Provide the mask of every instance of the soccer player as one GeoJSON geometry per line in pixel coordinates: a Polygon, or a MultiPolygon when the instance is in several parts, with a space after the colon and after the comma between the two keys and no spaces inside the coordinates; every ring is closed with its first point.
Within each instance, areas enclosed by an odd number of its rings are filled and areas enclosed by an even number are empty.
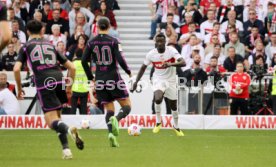
{"type": "Polygon", "coordinates": [[[109,135],[108,133],[108,138],[112,147],[119,147],[116,136],[117,137],[119,133],[118,121],[124,118],[130,113],[131,107],[131,103],[128,92],[126,86],[119,73],[117,64],[119,63],[125,72],[131,77],[131,72],[124,58],[121,53],[122,49],[120,44],[118,40],[108,35],[110,27],[110,23],[109,18],[103,17],[98,20],[97,25],[98,31],[99,29],[99,34],[90,41],[87,45],[84,52],[82,59],[82,64],[85,70],[87,76],[89,80],[93,80],[93,76],[91,72],[90,68],[88,64],[91,60],[96,63],[95,81],[97,98],[103,104],[106,111],[106,115],[105,119],[107,124],[109,135]],[[114,113],[115,109],[113,101],[116,101],[120,104],[121,108],[117,116],[115,118],[114,113]]]}
{"type": "Polygon", "coordinates": [[[157,123],[153,130],[153,133],[159,133],[161,126],[161,104],[163,97],[167,97],[169,99],[169,103],[172,111],[172,115],[174,120],[174,129],[178,137],[179,136],[184,136],[184,133],[179,129],[178,124],[177,98],[177,94],[176,69],[175,67],[181,67],[185,65],[185,61],[175,48],[169,46],[165,46],[166,41],[166,37],[161,33],[156,36],[155,44],[156,48],[151,50],[146,56],[144,63],[140,69],[137,76],[136,81],[132,84],[131,92],[135,91],[137,87],[137,84],[143,75],[148,65],[152,63],[155,69],[152,80],[153,86],[155,106],[157,123]]]}
{"type": "Polygon", "coordinates": [[[29,68],[34,72],[34,80],[36,87],[39,101],[45,116],[45,120],[47,124],[51,129],[55,130],[58,134],[59,139],[62,145],[63,151],[63,159],[72,159],[72,155],[71,151],[68,146],[67,133],[69,133],[76,144],[78,148],[82,150],[84,148],[84,144],[78,132],[76,127],[69,128],[65,123],[61,121],[61,112],[60,112],[63,103],[67,102],[66,92],[71,92],[71,86],[67,86],[66,91],[63,88],[62,76],[63,77],[61,70],[58,64],[60,63],[69,70],[69,76],[73,81],[75,74],[75,68],[73,64],[63,56],[58,53],[53,45],[48,41],[42,39],[43,30],[42,29],[43,26],[41,22],[34,20],[30,20],[27,25],[27,31],[31,39],[20,49],[18,58],[16,63],[14,67],[14,74],[18,89],[18,98],[22,99],[23,92],[21,82],[20,71],[22,66],[26,61],[29,68]]]}
{"type": "Polygon", "coordinates": [[[10,41],[12,37],[12,32],[11,32],[9,24],[7,20],[7,9],[5,5],[3,3],[5,2],[0,2],[0,28],[1,26],[0,31],[0,51],[1,53],[3,49],[7,46],[10,41]]]}

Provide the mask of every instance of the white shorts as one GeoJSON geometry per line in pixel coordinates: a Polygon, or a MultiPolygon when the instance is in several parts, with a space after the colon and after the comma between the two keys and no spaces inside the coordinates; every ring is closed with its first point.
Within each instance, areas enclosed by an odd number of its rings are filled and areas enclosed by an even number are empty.
{"type": "Polygon", "coordinates": [[[166,97],[171,100],[177,100],[177,86],[176,82],[171,82],[164,80],[159,80],[157,79],[153,81],[153,83],[152,88],[154,92],[158,90],[162,90],[160,91],[164,92],[164,97],[166,97]]]}

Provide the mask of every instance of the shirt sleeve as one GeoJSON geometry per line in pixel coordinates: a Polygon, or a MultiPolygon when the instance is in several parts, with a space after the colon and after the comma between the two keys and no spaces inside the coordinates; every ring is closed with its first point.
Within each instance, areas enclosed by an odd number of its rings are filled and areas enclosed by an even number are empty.
{"type": "Polygon", "coordinates": [[[92,52],[91,51],[91,47],[89,43],[88,43],[86,47],[85,48],[84,52],[82,56],[82,65],[85,71],[86,75],[88,79],[89,80],[93,80],[94,77],[93,77],[89,64],[91,61],[91,56],[92,52]]]}
{"type": "Polygon", "coordinates": [[[57,59],[60,63],[61,64],[65,64],[68,59],[63,55],[59,53],[61,52],[59,52],[55,50],[57,58],[57,59]]]}
{"type": "Polygon", "coordinates": [[[27,48],[23,46],[24,47],[21,47],[19,51],[17,60],[15,61],[18,61],[22,63],[23,65],[25,63],[27,59],[26,50],[27,48]]]}
{"type": "Polygon", "coordinates": [[[175,48],[171,47],[171,53],[175,59],[176,61],[181,58],[183,58],[181,55],[175,48]]]}
{"type": "Polygon", "coordinates": [[[122,49],[120,44],[119,41],[116,45],[115,43],[114,52],[116,59],[125,72],[129,75],[131,74],[131,71],[127,64],[123,55],[122,54],[122,49]]]}
{"type": "Polygon", "coordinates": [[[146,56],[145,60],[144,61],[144,65],[148,66],[149,65],[153,62],[150,60],[151,54],[151,52],[149,52],[146,56]]]}

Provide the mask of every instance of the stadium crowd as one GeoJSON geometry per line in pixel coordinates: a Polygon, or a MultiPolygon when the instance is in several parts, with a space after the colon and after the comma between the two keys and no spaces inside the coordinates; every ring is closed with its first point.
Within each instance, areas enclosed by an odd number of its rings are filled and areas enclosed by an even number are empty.
{"type": "MultiPolygon", "coordinates": [[[[249,97],[248,87],[250,83],[250,77],[242,71],[235,68],[242,68],[246,71],[250,71],[257,65],[269,70],[274,67],[276,63],[276,0],[152,0],[149,6],[151,13],[151,30],[149,36],[149,40],[153,40],[156,34],[163,32],[167,39],[167,45],[175,47],[184,58],[187,66],[177,70],[179,75],[194,80],[198,78],[201,80],[207,79],[208,74],[217,71],[220,73],[240,71],[245,78],[232,76],[230,84],[232,88],[230,95],[235,101],[234,106],[239,105],[244,107],[249,97]],[[243,63],[243,67],[238,66],[241,61],[243,63]]],[[[112,26],[109,34],[115,37],[119,37],[116,20],[113,10],[119,9],[117,0],[75,0],[46,0],[42,1],[38,0],[7,0],[8,10],[8,19],[10,23],[13,34],[12,42],[8,46],[2,53],[0,61],[0,70],[8,71],[12,71],[19,49],[28,39],[25,27],[28,20],[35,19],[43,22],[45,34],[44,37],[54,44],[57,50],[62,53],[70,60],[77,60],[79,59],[87,41],[97,35],[97,30],[96,21],[102,16],[108,17],[112,26]]],[[[74,111],[79,99],[73,96],[74,107],[74,111]]],[[[77,97],[83,97],[83,92],[76,92],[77,97]]],[[[88,93],[86,89],[84,97],[87,101],[88,93]]],[[[98,101],[93,98],[96,106],[100,106],[98,101]]],[[[90,93],[91,97],[97,96],[90,93]]],[[[247,110],[245,112],[241,114],[247,114],[247,110]]]]}

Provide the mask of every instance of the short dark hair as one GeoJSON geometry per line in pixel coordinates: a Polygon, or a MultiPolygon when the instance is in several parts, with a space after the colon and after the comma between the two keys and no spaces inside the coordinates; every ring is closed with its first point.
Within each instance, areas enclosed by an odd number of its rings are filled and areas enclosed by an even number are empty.
{"type": "Polygon", "coordinates": [[[264,63],[265,61],[265,60],[263,56],[261,55],[257,55],[256,58],[256,60],[262,59],[263,61],[264,63]]]}
{"type": "Polygon", "coordinates": [[[107,30],[110,26],[110,22],[108,18],[106,17],[101,17],[98,21],[97,23],[101,31],[102,30],[107,30]]]}
{"type": "Polygon", "coordinates": [[[213,24],[213,28],[215,25],[222,25],[218,22],[214,22],[213,24]]]}
{"type": "Polygon", "coordinates": [[[191,22],[187,24],[189,25],[188,26],[192,25],[196,25],[196,23],[195,22],[191,22]]]}
{"type": "Polygon", "coordinates": [[[167,17],[171,16],[174,17],[174,14],[173,13],[169,13],[168,12],[167,17]]]}
{"type": "Polygon", "coordinates": [[[34,20],[30,20],[27,24],[27,30],[32,34],[39,34],[43,26],[43,25],[40,21],[34,20]]]}
{"type": "Polygon", "coordinates": [[[228,52],[231,48],[232,49],[236,50],[235,47],[231,46],[227,49],[228,52]]]}
{"type": "Polygon", "coordinates": [[[213,56],[209,59],[214,59],[218,60],[219,59],[215,56],[213,56]]]}
{"type": "Polygon", "coordinates": [[[155,39],[158,38],[164,38],[166,41],[166,36],[162,33],[160,33],[156,35],[155,38],[155,39]]]}

